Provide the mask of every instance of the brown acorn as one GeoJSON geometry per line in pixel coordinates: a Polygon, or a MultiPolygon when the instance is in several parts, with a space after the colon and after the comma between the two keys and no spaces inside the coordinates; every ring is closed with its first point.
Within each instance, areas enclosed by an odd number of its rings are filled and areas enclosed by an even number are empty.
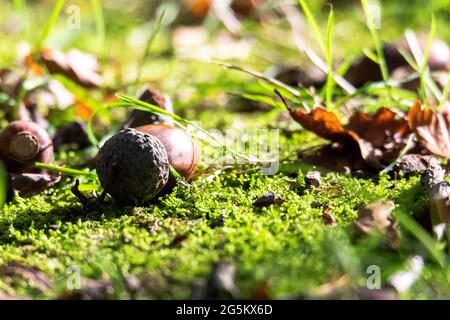
{"type": "Polygon", "coordinates": [[[0,132],[0,156],[6,165],[8,172],[17,173],[32,173],[41,172],[41,170],[34,167],[33,163],[37,162],[50,163],[53,159],[53,146],[52,141],[47,131],[34,122],[19,120],[11,123],[0,132]]]}
{"type": "Polygon", "coordinates": [[[199,148],[196,142],[182,129],[166,124],[152,124],[138,127],[137,126],[136,130],[147,133],[159,139],[164,146],[167,152],[170,165],[185,179],[188,180],[192,177],[194,173],[200,158],[199,148]]]}

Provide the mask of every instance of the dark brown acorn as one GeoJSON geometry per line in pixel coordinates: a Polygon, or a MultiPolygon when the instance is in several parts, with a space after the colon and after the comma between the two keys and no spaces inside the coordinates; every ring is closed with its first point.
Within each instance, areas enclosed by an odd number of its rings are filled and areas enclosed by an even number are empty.
{"type": "Polygon", "coordinates": [[[41,170],[34,167],[33,163],[37,162],[50,163],[53,159],[53,146],[52,141],[47,131],[34,122],[19,120],[11,123],[0,132],[0,157],[6,164],[8,172],[17,173],[32,173],[41,172],[41,170]]]}

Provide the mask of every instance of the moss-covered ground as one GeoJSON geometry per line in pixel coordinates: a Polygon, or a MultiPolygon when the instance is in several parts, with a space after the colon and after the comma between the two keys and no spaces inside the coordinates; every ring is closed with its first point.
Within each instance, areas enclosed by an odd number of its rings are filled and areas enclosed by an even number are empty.
{"type": "MultiPolygon", "coordinates": [[[[298,124],[279,115],[284,111],[269,106],[238,98],[232,93],[254,91],[274,96],[272,88],[248,75],[180,57],[172,46],[170,27],[164,27],[158,36],[149,59],[143,67],[140,85],[150,82],[173,98],[176,112],[187,119],[198,121],[206,129],[226,130],[233,129],[282,128],[280,142],[281,158],[285,160],[276,175],[263,175],[256,166],[228,167],[216,174],[217,167],[205,171],[188,186],[178,185],[172,193],[145,207],[119,207],[108,197],[101,209],[84,208],[70,190],[76,180],[66,175],[57,186],[30,198],[14,197],[0,212],[0,268],[13,262],[42,272],[53,282],[44,289],[31,278],[17,273],[0,275],[0,293],[25,298],[56,298],[68,291],[68,284],[79,270],[82,279],[106,280],[112,286],[104,298],[144,298],[161,299],[198,297],[199,288],[209,281],[214,266],[218,261],[235,265],[236,298],[248,298],[262,295],[273,298],[315,297],[316,289],[346,277],[350,287],[366,287],[368,265],[378,265],[381,271],[381,283],[386,284],[390,275],[406,268],[410,258],[418,254],[424,258],[424,268],[415,284],[400,296],[405,299],[450,299],[450,268],[447,261],[437,262],[420,226],[400,223],[401,241],[392,249],[381,236],[355,236],[354,222],[361,206],[379,200],[392,200],[395,205],[393,216],[407,216],[418,219],[429,201],[419,176],[395,177],[385,174],[362,178],[322,171],[322,183],[316,188],[305,185],[304,175],[315,167],[295,162],[297,152],[325,142],[302,130],[298,124]],[[285,202],[257,209],[252,202],[269,190],[279,195],[285,202]],[[327,225],[321,216],[326,206],[337,221],[335,226],[327,225]],[[138,279],[138,288],[130,288],[130,278],[138,279]]],[[[96,54],[102,59],[105,83],[119,91],[134,95],[138,87],[129,85],[135,80],[136,65],[145,49],[145,36],[154,24],[137,6],[125,11],[110,4],[106,8],[107,41],[103,48],[97,42],[94,16],[86,2],[74,1],[83,9],[82,29],[68,30],[62,17],[47,40],[46,46],[63,49],[78,47],[96,54]]],[[[271,74],[278,63],[308,66],[306,57],[296,51],[285,22],[281,17],[279,22],[268,25],[250,21],[244,23],[241,44],[249,40],[253,47],[250,55],[234,57],[235,63],[271,74]]],[[[429,15],[416,13],[432,10],[443,12],[437,18],[437,35],[449,42],[447,1],[433,1],[434,7],[422,1],[402,2],[382,1],[384,15],[382,37],[387,41],[400,38],[406,26],[422,31],[429,25],[429,15]]],[[[361,10],[339,5],[336,9],[335,59],[340,62],[371,45],[361,10]]],[[[120,127],[125,116],[124,110],[113,110],[97,116],[94,129],[99,139],[112,134],[120,127]]],[[[15,66],[17,46],[26,39],[19,33],[2,34],[0,51],[1,67],[15,66]]],[[[87,157],[95,155],[95,147],[83,152],[61,151],[56,158],[56,164],[84,170],[87,157]]],[[[50,122],[50,133],[59,125],[79,118],[76,107],[63,110],[43,110],[50,122]]],[[[49,2],[29,2],[34,16],[28,23],[36,26],[47,20],[52,6],[49,2]]],[[[215,36],[224,30],[222,24],[214,19],[206,23],[209,39],[205,46],[214,46],[215,36]]],[[[0,18],[14,17],[12,5],[1,3],[0,18]]],[[[80,94],[103,103],[101,89],[80,94]]],[[[377,107],[386,103],[371,95],[363,107],[377,107]]],[[[83,193],[96,186],[96,182],[82,178],[83,193]]],[[[320,15],[323,1],[318,1],[314,12],[320,15]]],[[[448,260],[447,249],[437,249],[448,260]]],[[[338,298],[356,298],[351,292],[338,298]]],[[[319,20],[325,26],[327,16],[321,15],[319,20]]],[[[233,49],[240,54],[245,46],[233,49]]],[[[223,291],[219,297],[229,298],[223,291]]]]}
{"type": "Polygon", "coordinates": [[[0,218],[0,265],[15,260],[27,266],[39,268],[54,281],[54,289],[41,293],[31,283],[20,279],[0,278],[0,289],[20,295],[50,299],[67,290],[67,280],[73,273],[73,267],[79,267],[82,277],[109,280],[114,289],[111,297],[120,298],[136,297],[126,287],[125,277],[133,275],[141,279],[143,287],[138,298],[190,298],[197,282],[209,279],[214,263],[220,261],[233,263],[236,267],[236,285],[242,298],[250,297],[255,288],[266,282],[273,298],[292,297],[307,293],[315,287],[336,280],[345,274],[352,276],[352,280],[363,285],[368,275],[366,269],[368,265],[380,265],[384,281],[392,272],[400,269],[409,255],[422,254],[428,260],[426,273],[405,296],[417,298],[448,298],[445,270],[440,269],[417,239],[404,230],[401,249],[391,250],[384,248],[382,240],[370,237],[354,240],[351,226],[361,206],[376,200],[392,200],[397,205],[393,213],[419,214],[428,200],[418,177],[393,181],[386,175],[371,179],[359,179],[333,173],[325,174],[319,188],[306,187],[304,181],[304,170],[288,175],[281,173],[274,176],[265,176],[258,172],[239,173],[226,172],[199,186],[178,186],[173,193],[164,197],[157,203],[148,207],[115,208],[110,201],[98,212],[85,210],[69,190],[73,180],[66,179],[61,187],[30,199],[16,198],[5,207],[0,218]],[[253,201],[267,191],[272,191],[282,197],[285,203],[260,209],[253,207],[253,201]],[[328,205],[337,222],[336,226],[325,225],[321,211],[328,205]]]}

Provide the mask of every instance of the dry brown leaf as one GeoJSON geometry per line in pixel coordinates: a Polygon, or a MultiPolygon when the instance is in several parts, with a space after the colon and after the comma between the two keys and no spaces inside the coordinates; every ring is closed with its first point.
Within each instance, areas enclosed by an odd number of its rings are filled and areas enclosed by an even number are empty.
{"type": "Polygon", "coordinates": [[[420,174],[429,168],[439,166],[439,161],[435,157],[431,155],[411,154],[407,154],[400,158],[395,164],[393,168],[395,172],[401,172],[406,175],[416,174],[420,174]]]}
{"type": "Polygon", "coordinates": [[[74,49],[70,50],[66,53],[53,49],[45,48],[41,50],[41,58],[50,73],[55,74],[62,74],[69,78],[80,85],[89,88],[99,87],[101,83],[101,78],[99,74],[99,63],[96,57],[90,54],[74,49]]]}
{"type": "Polygon", "coordinates": [[[358,142],[363,159],[371,166],[375,168],[380,168],[385,165],[389,164],[396,159],[399,154],[406,144],[411,131],[406,120],[402,118],[398,118],[396,113],[387,108],[381,108],[374,114],[359,112],[355,113],[344,128],[357,134],[358,138],[358,142]]]}
{"type": "Polygon", "coordinates": [[[382,202],[378,201],[366,205],[360,208],[358,212],[358,218],[355,222],[356,227],[364,233],[371,235],[379,233],[384,234],[391,247],[397,245],[400,238],[400,234],[398,230],[396,221],[391,218],[391,214],[395,206],[392,201],[382,202]]]}
{"type": "Polygon", "coordinates": [[[60,181],[61,175],[56,173],[8,173],[8,190],[13,191],[17,191],[20,196],[29,196],[37,194],[48,188],[53,186],[60,181]]]}
{"type": "Polygon", "coordinates": [[[353,135],[355,134],[344,129],[336,115],[332,112],[330,112],[319,106],[314,109],[310,112],[306,113],[301,109],[295,109],[290,111],[292,118],[300,123],[304,129],[311,131],[321,137],[336,142],[351,141],[355,141],[359,138],[353,135]]]}
{"type": "Polygon", "coordinates": [[[419,101],[416,101],[409,111],[408,116],[408,122],[411,129],[416,135],[419,141],[427,150],[436,155],[450,159],[450,103],[446,103],[441,110],[437,111],[429,109],[422,109],[419,101]]]}
{"type": "Polygon", "coordinates": [[[398,118],[396,113],[386,108],[381,108],[374,114],[359,112],[353,115],[346,126],[342,125],[334,113],[326,110],[322,107],[318,107],[307,113],[300,109],[291,110],[291,115],[295,120],[301,124],[304,129],[314,132],[319,136],[339,144],[344,151],[350,155],[359,151],[360,155],[368,165],[374,168],[379,169],[390,163],[395,159],[406,144],[410,131],[407,121],[401,118],[398,118]]]}
{"type": "Polygon", "coordinates": [[[322,219],[326,225],[328,225],[335,226],[337,223],[335,218],[333,214],[331,213],[330,208],[327,204],[323,209],[322,214],[322,219]]]}
{"type": "Polygon", "coordinates": [[[7,279],[7,282],[12,282],[17,281],[14,279],[20,278],[26,281],[30,285],[34,287],[43,293],[47,292],[51,290],[53,286],[52,282],[45,273],[36,268],[32,268],[22,264],[17,261],[12,261],[8,263],[0,266],[0,275],[3,279],[7,279]]]}

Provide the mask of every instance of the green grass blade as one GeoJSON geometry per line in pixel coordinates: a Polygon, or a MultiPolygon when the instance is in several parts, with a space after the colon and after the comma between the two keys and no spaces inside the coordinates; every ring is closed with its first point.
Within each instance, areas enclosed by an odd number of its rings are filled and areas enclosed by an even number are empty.
{"type": "Polygon", "coordinates": [[[332,108],[332,103],[334,89],[333,64],[332,38],[333,36],[333,10],[331,7],[328,19],[326,35],[325,53],[327,66],[329,71],[327,74],[326,87],[326,108],[332,108]]]}
{"type": "MultiPolygon", "coordinates": [[[[377,55],[377,60],[380,67],[383,79],[386,83],[389,79],[389,73],[384,54],[380,37],[376,27],[368,23],[368,27],[372,37],[377,55]]],[[[368,6],[367,0],[361,0],[361,2],[367,21],[372,21],[373,18],[368,6]]]]}
{"type": "Polygon", "coordinates": [[[60,13],[64,5],[65,1],[66,0],[57,0],[49,19],[43,31],[38,43],[38,48],[41,48],[48,37],[51,31],[54,27],[56,23],[60,13]]]}
{"type": "Polygon", "coordinates": [[[135,84],[139,84],[142,74],[142,70],[150,54],[150,50],[154,41],[156,38],[161,29],[163,20],[165,15],[165,11],[162,11],[156,22],[155,26],[152,31],[149,38],[146,43],[146,45],[143,56],[141,58],[137,66],[137,70],[136,75],[135,84]]]}
{"type": "MultiPolygon", "coordinates": [[[[419,73],[420,77],[421,84],[422,84],[422,80],[425,85],[424,89],[424,93],[421,86],[421,96],[423,99],[427,98],[428,89],[436,98],[439,102],[443,98],[442,94],[440,90],[432,78],[430,74],[426,62],[424,72],[422,69],[424,58],[420,47],[419,42],[414,32],[410,30],[405,30],[405,37],[414,59],[414,63],[407,59],[407,62],[419,73]]],[[[409,56],[400,51],[405,58],[409,56]]]]}
{"type": "Polygon", "coordinates": [[[251,75],[257,78],[265,81],[277,87],[285,90],[297,98],[300,97],[300,92],[296,89],[288,85],[277,79],[263,74],[257,71],[247,68],[238,66],[223,62],[211,60],[203,60],[201,61],[221,66],[227,69],[240,71],[251,75]]]}
{"type": "Polygon", "coordinates": [[[33,165],[37,168],[53,172],[55,172],[71,176],[85,176],[90,177],[92,178],[96,176],[95,173],[87,171],[80,170],[63,167],[58,166],[39,162],[37,162],[33,165]]]}
{"type": "Polygon", "coordinates": [[[423,246],[428,250],[431,255],[440,265],[442,268],[445,264],[445,257],[443,253],[439,248],[439,246],[436,242],[416,221],[410,216],[404,213],[397,213],[396,217],[400,224],[422,243],[423,246]]]}
{"type": "Polygon", "coordinates": [[[3,162],[0,161],[0,212],[2,211],[3,205],[4,205],[6,201],[7,189],[7,174],[6,169],[3,163],[3,162]]]}
{"type": "Polygon", "coordinates": [[[315,19],[306,1],[304,0],[299,0],[299,4],[301,7],[306,17],[308,23],[311,28],[315,34],[315,36],[323,52],[325,53],[325,45],[322,36],[321,32],[315,19]]]}
{"type": "Polygon", "coordinates": [[[93,8],[95,21],[98,43],[102,53],[106,52],[105,51],[105,48],[106,32],[104,16],[103,11],[101,0],[91,0],[91,4],[93,8]]]}
{"type": "Polygon", "coordinates": [[[439,104],[439,108],[442,108],[446,102],[450,92],[450,70],[447,74],[447,81],[443,89],[442,93],[442,97],[439,104]]]}
{"type": "Polygon", "coordinates": [[[419,72],[420,72],[420,85],[422,98],[425,99],[426,95],[426,80],[429,76],[428,63],[428,59],[431,45],[435,34],[436,28],[436,24],[434,15],[432,15],[431,18],[431,22],[430,31],[427,40],[423,55],[422,61],[419,72]]]}
{"type": "Polygon", "coordinates": [[[14,0],[13,5],[14,5],[14,9],[19,12],[21,23],[22,31],[24,38],[30,39],[30,26],[27,9],[26,2],[26,0],[14,0]]]}

